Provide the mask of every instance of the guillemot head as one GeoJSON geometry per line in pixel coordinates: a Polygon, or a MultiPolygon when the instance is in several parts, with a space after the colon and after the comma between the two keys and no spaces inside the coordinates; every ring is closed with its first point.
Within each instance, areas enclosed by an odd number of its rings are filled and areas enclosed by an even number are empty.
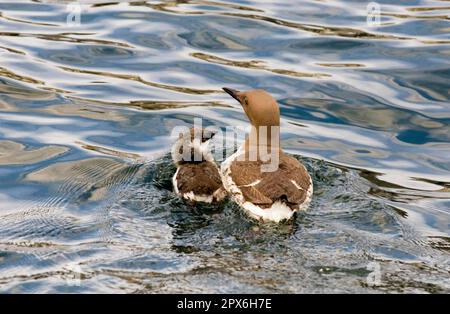
{"type": "Polygon", "coordinates": [[[280,126],[280,112],[279,107],[275,99],[266,91],[259,89],[250,90],[244,92],[224,87],[223,90],[239,102],[242,106],[252,125],[256,127],[263,126],[280,126]]]}
{"type": "Polygon", "coordinates": [[[215,132],[206,129],[198,128],[191,128],[183,133],[180,133],[176,141],[172,147],[172,156],[174,163],[178,165],[184,163],[198,163],[206,161],[213,161],[214,159],[212,154],[209,149],[208,145],[210,140],[215,136],[215,132]]]}
{"type": "Polygon", "coordinates": [[[243,92],[228,88],[223,88],[223,90],[237,100],[243,108],[252,125],[249,135],[240,150],[240,159],[251,161],[261,161],[261,171],[266,172],[276,171],[278,169],[280,157],[282,153],[280,145],[280,112],[279,107],[276,101],[270,94],[263,90],[256,89],[243,92]]]}

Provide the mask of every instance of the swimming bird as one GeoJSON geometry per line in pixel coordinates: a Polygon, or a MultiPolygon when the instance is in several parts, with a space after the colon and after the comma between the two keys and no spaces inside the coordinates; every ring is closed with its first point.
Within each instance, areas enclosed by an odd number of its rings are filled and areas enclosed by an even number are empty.
{"type": "Polygon", "coordinates": [[[218,167],[208,146],[215,133],[199,128],[192,128],[180,135],[172,148],[172,157],[177,169],[172,179],[174,190],[176,194],[189,201],[210,203],[221,201],[226,196],[226,192],[223,187],[218,167]]]}
{"type": "Polygon", "coordinates": [[[223,162],[221,166],[221,174],[224,187],[236,203],[241,206],[248,215],[258,220],[278,222],[291,218],[295,212],[307,209],[312,198],[313,190],[312,180],[306,168],[296,159],[284,153],[279,144],[280,111],[277,102],[270,94],[263,90],[251,90],[244,92],[228,88],[222,89],[240,103],[252,126],[249,136],[240,148],[223,162]]]}

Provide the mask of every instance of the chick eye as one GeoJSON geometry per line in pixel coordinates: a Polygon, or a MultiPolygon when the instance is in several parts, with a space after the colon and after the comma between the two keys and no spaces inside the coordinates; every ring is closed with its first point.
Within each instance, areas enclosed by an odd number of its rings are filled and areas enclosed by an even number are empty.
{"type": "Polygon", "coordinates": [[[246,105],[248,104],[248,100],[247,97],[244,96],[242,100],[242,102],[245,106],[246,105]]]}

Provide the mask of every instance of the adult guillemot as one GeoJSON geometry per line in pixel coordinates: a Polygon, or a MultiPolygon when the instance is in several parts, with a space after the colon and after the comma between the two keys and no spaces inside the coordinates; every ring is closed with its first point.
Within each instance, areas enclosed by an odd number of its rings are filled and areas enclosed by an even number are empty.
{"type": "Polygon", "coordinates": [[[192,128],[183,134],[179,134],[179,136],[172,148],[172,158],[177,168],[172,180],[175,193],[187,200],[201,202],[211,203],[215,201],[221,201],[226,195],[226,191],[224,190],[218,168],[210,151],[208,145],[215,133],[209,132],[204,129],[198,128],[192,128]]]}
{"type": "Polygon", "coordinates": [[[279,138],[280,114],[279,107],[275,99],[268,93],[263,90],[253,90],[242,92],[228,88],[222,88],[241,104],[252,126],[249,136],[239,150],[224,161],[221,166],[221,174],[224,187],[230,194],[233,200],[243,208],[251,217],[265,221],[272,221],[277,222],[291,218],[296,211],[306,210],[311,200],[313,191],[313,184],[311,178],[306,169],[298,160],[285,154],[279,145],[279,138]]]}

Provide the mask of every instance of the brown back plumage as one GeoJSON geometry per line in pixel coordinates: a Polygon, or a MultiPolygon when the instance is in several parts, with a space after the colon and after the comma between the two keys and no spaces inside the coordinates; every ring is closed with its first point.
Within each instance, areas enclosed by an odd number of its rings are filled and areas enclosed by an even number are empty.
{"type": "Polygon", "coordinates": [[[211,195],[222,187],[222,181],[217,167],[214,163],[205,161],[200,163],[185,163],[180,165],[176,180],[178,189],[181,194],[192,192],[197,195],[211,195]]]}
{"type": "Polygon", "coordinates": [[[280,163],[277,171],[269,172],[262,172],[261,169],[262,162],[258,161],[234,161],[231,166],[231,175],[234,182],[239,188],[246,200],[258,205],[263,208],[268,208],[275,202],[280,200],[285,201],[288,206],[295,210],[304,202],[307,196],[307,192],[311,184],[309,175],[304,167],[299,161],[292,157],[282,154],[280,157],[280,163]]]}

